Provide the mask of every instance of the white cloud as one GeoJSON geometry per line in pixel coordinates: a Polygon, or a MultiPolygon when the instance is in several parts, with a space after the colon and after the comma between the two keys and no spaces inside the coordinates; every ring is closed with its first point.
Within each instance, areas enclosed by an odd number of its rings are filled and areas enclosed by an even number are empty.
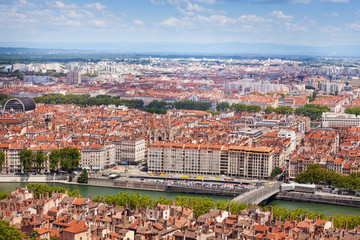
{"type": "Polygon", "coordinates": [[[164,1],[160,0],[150,0],[151,4],[156,5],[163,5],[166,3],[164,1]]]}
{"type": "Polygon", "coordinates": [[[336,17],[340,16],[339,13],[335,12],[331,12],[333,13],[324,13],[323,16],[332,17],[336,17]]]}
{"type": "Polygon", "coordinates": [[[321,28],[320,27],[320,31],[324,33],[335,35],[339,34],[340,32],[341,34],[341,29],[337,27],[331,26],[326,26],[321,28]]]}
{"type": "Polygon", "coordinates": [[[144,22],[140,20],[136,19],[134,20],[134,24],[139,25],[144,25],[144,22]]]}
{"type": "Polygon", "coordinates": [[[193,0],[196,2],[207,4],[215,4],[216,2],[216,0],[193,0]]]}
{"type": "Polygon", "coordinates": [[[61,9],[68,8],[76,8],[76,5],[74,4],[70,4],[68,5],[64,3],[61,1],[55,1],[54,3],[54,7],[57,8],[61,9]]]}
{"type": "Polygon", "coordinates": [[[107,25],[106,21],[102,20],[90,20],[89,23],[96,26],[97,27],[106,27],[107,25]]]}
{"type": "Polygon", "coordinates": [[[360,21],[358,21],[354,22],[347,25],[353,30],[360,31],[360,21]]]}
{"type": "Polygon", "coordinates": [[[196,3],[192,3],[191,0],[168,0],[168,3],[173,5],[177,7],[176,8],[181,14],[189,16],[193,16],[200,12],[201,12],[209,14],[225,14],[225,12],[221,10],[218,10],[206,8],[196,3]]]}
{"type": "Polygon", "coordinates": [[[265,22],[266,20],[266,19],[260,16],[254,15],[243,15],[238,18],[238,20],[239,22],[244,23],[254,23],[265,22]]]}
{"type": "Polygon", "coordinates": [[[78,27],[81,26],[81,22],[80,21],[72,20],[68,20],[64,22],[66,26],[74,27],[78,27]]]}
{"type": "Polygon", "coordinates": [[[182,21],[174,17],[171,17],[165,20],[160,23],[161,26],[169,27],[173,27],[177,26],[182,23],[182,21]]]}
{"type": "Polygon", "coordinates": [[[286,20],[292,20],[294,17],[290,15],[286,15],[281,11],[274,10],[274,11],[269,14],[269,16],[279,19],[286,20]]]}
{"type": "Polygon", "coordinates": [[[102,10],[106,8],[107,7],[98,2],[93,2],[95,3],[86,4],[85,7],[88,8],[92,8],[100,10],[102,10]]]}
{"type": "Polygon", "coordinates": [[[291,0],[290,3],[301,4],[308,4],[313,0],[291,0]]]}
{"type": "Polygon", "coordinates": [[[321,0],[321,2],[325,2],[336,3],[348,3],[351,1],[349,0],[321,0]]]}

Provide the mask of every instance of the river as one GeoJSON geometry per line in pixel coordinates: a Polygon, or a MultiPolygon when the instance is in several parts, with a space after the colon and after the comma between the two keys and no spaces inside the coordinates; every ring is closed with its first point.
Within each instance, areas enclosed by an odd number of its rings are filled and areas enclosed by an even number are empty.
{"type": "Polygon", "coordinates": [[[336,214],[344,215],[346,214],[351,215],[360,215],[360,208],[352,207],[341,206],[326,204],[309,203],[305,202],[295,202],[289,201],[273,200],[275,201],[271,201],[268,205],[282,207],[286,207],[287,209],[291,209],[300,208],[307,209],[314,212],[318,212],[317,211],[325,213],[327,216],[338,215],[336,214]]]}
{"type": "MultiPolygon", "coordinates": [[[[82,196],[86,197],[90,195],[94,197],[98,195],[104,196],[105,195],[116,195],[118,192],[123,191],[121,192],[135,193],[139,192],[142,195],[146,194],[153,198],[166,197],[172,199],[179,195],[193,197],[199,197],[197,196],[213,198],[215,201],[220,200],[231,200],[232,197],[223,196],[205,195],[189,194],[185,193],[184,194],[163,192],[140,190],[124,189],[108,187],[103,187],[91,186],[71,184],[53,183],[46,183],[50,186],[58,186],[67,188],[71,191],[78,190],[82,196]]],[[[8,191],[12,191],[16,189],[16,187],[25,187],[25,185],[29,183],[22,183],[19,182],[15,183],[0,183],[0,192],[8,191]]]]}
{"type": "MultiPolygon", "coordinates": [[[[206,195],[186,194],[172,193],[166,192],[146,191],[140,190],[122,189],[107,187],[102,187],[79,185],[72,184],[50,183],[46,183],[50,186],[58,186],[67,188],[71,190],[79,190],[80,194],[85,197],[89,195],[93,196],[102,195],[108,195],[106,194],[114,195],[121,191],[125,192],[134,193],[138,192],[143,195],[144,194],[151,196],[153,198],[165,197],[170,198],[174,198],[179,195],[186,196],[197,196],[213,198],[214,201],[223,200],[231,200],[231,197],[206,195]]],[[[339,206],[324,204],[306,203],[302,202],[298,202],[282,201],[276,200],[269,203],[269,205],[283,207],[290,209],[301,208],[316,212],[316,211],[323,212],[328,216],[339,214],[343,215],[347,214],[352,215],[360,215],[360,208],[339,206]]],[[[12,191],[16,189],[16,187],[23,187],[28,183],[0,183],[0,192],[8,191],[12,191]]]]}

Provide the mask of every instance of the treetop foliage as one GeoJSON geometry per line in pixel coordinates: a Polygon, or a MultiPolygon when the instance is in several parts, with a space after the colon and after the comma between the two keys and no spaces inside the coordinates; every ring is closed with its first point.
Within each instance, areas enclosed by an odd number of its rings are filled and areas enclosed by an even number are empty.
{"type": "Polygon", "coordinates": [[[310,183],[319,184],[321,183],[331,185],[337,188],[344,188],[349,190],[353,190],[355,191],[360,190],[360,173],[353,173],[348,176],[343,175],[338,173],[333,170],[328,170],[324,168],[321,168],[319,164],[310,164],[306,171],[303,172],[295,177],[295,181],[299,183],[310,183]]]}
{"type": "Polygon", "coordinates": [[[307,104],[303,107],[300,107],[295,110],[295,114],[297,115],[309,117],[312,120],[317,120],[321,118],[323,112],[329,112],[332,110],[327,106],[316,104],[307,104]]]}

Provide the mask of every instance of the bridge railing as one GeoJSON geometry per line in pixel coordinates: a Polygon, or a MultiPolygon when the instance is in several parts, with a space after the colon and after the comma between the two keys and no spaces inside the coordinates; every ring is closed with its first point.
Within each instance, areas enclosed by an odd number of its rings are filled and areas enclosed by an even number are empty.
{"type": "Polygon", "coordinates": [[[269,186],[263,186],[259,188],[240,195],[234,199],[233,200],[233,201],[242,202],[247,204],[251,204],[255,203],[257,204],[269,197],[274,194],[278,192],[279,190],[280,183],[275,183],[269,186]]]}

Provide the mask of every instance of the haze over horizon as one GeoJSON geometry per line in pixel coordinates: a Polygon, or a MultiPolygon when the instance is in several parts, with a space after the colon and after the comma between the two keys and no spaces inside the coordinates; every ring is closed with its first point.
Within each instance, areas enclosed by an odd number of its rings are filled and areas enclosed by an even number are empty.
{"type": "Polygon", "coordinates": [[[281,53],[293,50],[293,53],[314,51],[323,54],[340,54],[349,52],[360,56],[359,46],[360,32],[360,2],[355,0],[153,0],[119,1],[104,0],[98,1],[72,0],[57,0],[53,1],[37,0],[0,0],[0,47],[35,47],[72,49],[76,48],[85,49],[89,48],[102,49],[111,49],[124,50],[127,46],[134,51],[149,51],[160,48],[162,44],[171,50],[175,44],[179,44],[179,51],[200,52],[210,47],[211,51],[220,53],[221,47],[226,47],[224,52],[237,51],[242,52],[241,43],[250,48],[249,53],[254,52],[269,51],[269,53],[281,53]],[[270,52],[275,45],[280,51],[270,52]],[[303,46],[303,48],[291,49],[291,46],[303,46]]]}

